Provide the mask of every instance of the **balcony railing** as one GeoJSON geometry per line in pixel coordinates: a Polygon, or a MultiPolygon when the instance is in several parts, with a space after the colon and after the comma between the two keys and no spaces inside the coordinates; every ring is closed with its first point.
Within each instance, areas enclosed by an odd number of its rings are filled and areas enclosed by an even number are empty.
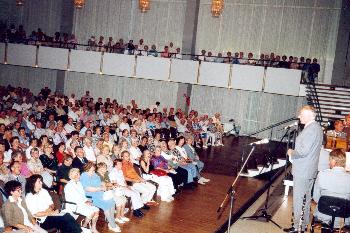
{"type": "Polygon", "coordinates": [[[301,90],[300,85],[301,70],[245,65],[185,60],[147,56],[127,55],[122,54],[92,51],[58,48],[36,45],[31,45],[4,43],[0,43],[0,62],[5,64],[53,69],[59,70],[118,76],[185,83],[209,86],[255,91],[263,91],[269,93],[298,96],[301,90]]]}

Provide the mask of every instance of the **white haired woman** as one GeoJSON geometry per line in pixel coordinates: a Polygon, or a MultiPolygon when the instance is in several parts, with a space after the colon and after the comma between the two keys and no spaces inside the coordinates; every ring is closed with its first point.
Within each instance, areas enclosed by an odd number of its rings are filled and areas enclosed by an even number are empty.
{"type": "Polygon", "coordinates": [[[99,210],[97,207],[93,206],[91,201],[86,198],[84,189],[80,181],[80,172],[78,168],[73,168],[69,171],[69,175],[70,181],[66,185],[64,189],[65,197],[66,201],[76,203],[76,205],[67,203],[66,208],[69,211],[75,212],[82,215],[86,217],[82,227],[86,227],[91,220],[92,224],[91,229],[93,233],[98,233],[96,226],[99,214],[99,210]]]}

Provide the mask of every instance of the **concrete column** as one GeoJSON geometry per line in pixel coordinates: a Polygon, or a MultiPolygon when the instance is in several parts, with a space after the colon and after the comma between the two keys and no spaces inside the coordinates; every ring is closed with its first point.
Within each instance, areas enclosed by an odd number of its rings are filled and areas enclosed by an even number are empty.
{"type": "MultiPolygon", "coordinates": [[[[195,48],[197,31],[198,17],[199,12],[200,0],[187,0],[185,18],[185,23],[183,32],[182,47],[182,53],[189,54],[195,54],[195,48]]],[[[189,56],[185,56],[182,58],[187,59],[191,59],[191,57],[189,56]]]]}
{"type": "Polygon", "coordinates": [[[56,91],[60,93],[64,93],[65,77],[65,73],[68,71],[57,70],[56,83],[56,91]]]}
{"type": "MultiPolygon", "coordinates": [[[[183,32],[182,45],[182,53],[187,54],[194,54],[196,53],[195,49],[197,32],[198,17],[200,4],[200,0],[187,0],[185,16],[185,23],[183,32]]],[[[189,109],[188,105],[186,103],[186,96],[190,97],[192,89],[192,84],[187,84],[179,83],[177,97],[176,107],[181,108],[184,112],[188,113],[189,109]]],[[[191,55],[185,55],[182,59],[192,59],[191,55]]]]}
{"type": "Polygon", "coordinates": [[[340,15],[338,32],[336,48],[331,83],[335,85],[350,86],[350,81],[348,78],[350,75],[350,1],[346,0],[343,0],[342,3],[341,15],[340,15]]]}
{"type": "Polygon", "coordinates": [[[62,33],[66,33],[71,34],[73,29],[74,11],[75,8],[74,5],[73,1],[64,1],[62,4],[61,15],[61,19],[60,32],[62,33]]]}
{"type": "MultiPolygon", "coordinates": [[[[66,33],[71,34],[73,31],[74,11],[75,9],[73,1],[65,1],[62,3],[61,14],[61,19],[60,30],[61,34],[66,33]]],[[[67,71],[63,71],[59,70],[58,72],[57,70],[56,85],[56,91],[62,93],[64,92],[65,82],[65,75],[67,71]]]]}

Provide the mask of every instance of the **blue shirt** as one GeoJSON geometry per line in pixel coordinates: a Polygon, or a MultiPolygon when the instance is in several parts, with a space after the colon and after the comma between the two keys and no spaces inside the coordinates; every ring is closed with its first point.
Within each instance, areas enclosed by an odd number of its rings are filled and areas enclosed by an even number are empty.
{"type": "Polygon", "coordinates": [[[89,192],[85,189],[88,187],[92,187],[96,188],[101,187],[102,183],[102,182],[99,176],[95,173],[91,176],[86,172],[85,172],[81,174],[80,181],[85,191],[87,196],[91,196],[93,202],[95,206],[104,210],[105,211],[111,209],[115,204],[114,200],[113,199],[109,200],[103,200],[103,191],[93,192],[89,192]]]}

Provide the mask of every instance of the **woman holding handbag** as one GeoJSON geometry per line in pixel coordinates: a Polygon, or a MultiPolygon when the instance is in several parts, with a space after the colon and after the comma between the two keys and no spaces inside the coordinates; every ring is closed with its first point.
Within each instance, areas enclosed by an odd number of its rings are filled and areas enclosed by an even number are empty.
{"type": "Polygon", "coordinates": [[[93,201],[94,205],[102,209],[103,210],[108,222],[108,229],[114,232],[119,232],[121,231],[118,225],[116,225],[114,217],[115,209],[115,203],[113,199],[107,200],[104,199],[104,192],[106,191],[106,187],[103,184],[99,176],[95,173],[96,167],[93,163],[89,162],[84,165],[84,171],[80,177],[80,181],[87,195],[91,196],[93,201]]]}
{"type": "MultiPolygon", "coordinates": [[[[160,196],[162,201],[170,202],[174,200],[175,199],[171,196],[174,195],[176,190],[175,190],[172,178],[167,175],[168,171],[164,169],[158,168],[158,166],[155,170],[151,162],[151,154],[149,150],[145,150],[141,158],[140,164],[141,166],[142,176],[144,179],[152,181],[158,184],[157,195],[160,196]]],[[[159,159],[160,158],[156,158],[152,160],[155,161],[159,159]]],[[[157,149],[159,149],[159,153],[158,153],[160,156],[160,148],[157,149]]],[[[157,162],[152,162],[155,163],[157,162]]]]}

